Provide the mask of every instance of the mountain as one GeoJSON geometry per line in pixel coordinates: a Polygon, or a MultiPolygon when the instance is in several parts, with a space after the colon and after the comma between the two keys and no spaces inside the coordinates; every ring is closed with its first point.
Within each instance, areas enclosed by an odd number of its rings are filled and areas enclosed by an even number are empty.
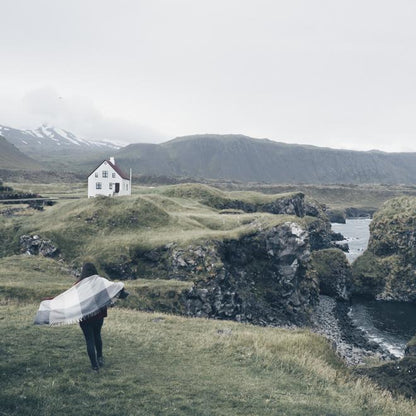
{"type": "Polygon", "coordinates": [[[416,182],[416,153],[388,153],[377,151],[361,151],[341,150],[305,145],[287,144],[264,139],[255,139],[241,135],[220,135],[205,134],[177,138],[162,144],[130,144],[116,153],[118,163],[126,169],[131,167],[134,173],[176,176],[185,176],[229,180],[283,183],[348,183],[355,184],[366,183],[407,184],[416,182]]]}
{"type": "Polygon", "coordinates": [[[12,144],[7,141],[4,137],[0,136],[0,169],[33,170],[39,170],[42,168],[40,164],[34,160],[27,156],[19,150],[12,144]]]}
{"type": "Polygon", "coordinates": [[[63,155],[67,156],[91,154],[95,152],[113,152],[121,147],[109,142],[88,140],[78,137],[71,132],[44,124],[38,128],[33,130],[22,130],[0,125],[0,134],[13,144],[20,150],[31,157],[37,157],[43,160],[49,156],[55,156],[63,155]]]}

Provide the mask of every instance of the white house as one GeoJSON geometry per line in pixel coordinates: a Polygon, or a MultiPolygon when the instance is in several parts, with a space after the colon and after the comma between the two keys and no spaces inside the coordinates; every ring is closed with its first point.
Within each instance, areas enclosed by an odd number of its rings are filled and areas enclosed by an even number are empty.
{"type": "Polygon", "coordinates": [[[115,164],[114,156],[108,160],[104,160],[88,177],[88,197],[94,197],[98,195],[109,196],[122,196],[131,195],[131,168],[130,171],[130,178],[115,164]]]}

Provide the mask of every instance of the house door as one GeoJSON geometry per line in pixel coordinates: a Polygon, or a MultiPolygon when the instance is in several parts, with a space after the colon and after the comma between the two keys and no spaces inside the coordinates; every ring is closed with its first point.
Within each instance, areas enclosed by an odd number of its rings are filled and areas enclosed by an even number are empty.
{"type": "Polygon", "coordinates": [[[115,183],[115,193],[119,193],[120,189],[120,183],[115,183]]]}

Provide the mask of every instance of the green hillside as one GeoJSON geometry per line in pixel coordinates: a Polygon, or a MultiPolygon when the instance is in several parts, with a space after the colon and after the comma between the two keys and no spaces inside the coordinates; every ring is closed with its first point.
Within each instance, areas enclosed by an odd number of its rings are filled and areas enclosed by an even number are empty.
{"type": "Polygon", "coordinates": [[[42,168],[40,164],[34,160],[27,156],[6,140],[4,137],[0,136],[0,169],[25,170],[39,170],[42,168]]]}
{"type": "Polygon", "coordinates": [[[120,150],[116,155],[116,159],[125,169],[132,168],[135,174],[161,175],[234,180],[246,182],[295,183],[323,184],[334,183],[382,183],[393,184],[404,183],[408,184],[416,182],[416,153],[385,153],[376,151],[364,152],[323,148],[313,146],[286,144],[264,139],[255,139],[241,135],[211,135],[207,134],[181,137],[159,145],[151,144],[131,144],[120,150]]]}

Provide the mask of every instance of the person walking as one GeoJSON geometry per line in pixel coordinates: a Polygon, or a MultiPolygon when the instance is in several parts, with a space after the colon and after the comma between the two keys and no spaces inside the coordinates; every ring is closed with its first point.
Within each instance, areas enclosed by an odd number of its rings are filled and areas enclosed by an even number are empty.
{"type": "Polygon", "coordinates": [[[87,347],[87,351],[93,371],[97,371],[104,365],[103,352],[103,345],[101,335],[101,331],[105,317],[107,317],[107,305],[112,304],[115,298],[125,299],[129,294],[124,288],[124,284],[120,282],[112,282],[98,275],[96,267],[91,263],[85,263],[82,268],[81,275],[77,282],[75,282],[73,286],[54,298],[49,298],[45,299],[41,302],[34,321],[34,325],[65,325],[79,322],[84,335],[87,347]]]}
{"type": "MultiPolygon", "coordinates": [[[[104,322],[104,318],[107,317],[107,308],[106,306],[98,310],[98,312],[92,316],[82,319],[79,323],[84,335],[87,347],[87,351],[91,364],[93,370],[98,372],[100,367],[104,366],[103,349],[103,345],[101,335],[101,330],[104,322]]],[[[77,283],[87,277],[98,274],[96,267],[91,263],[85,263],[82,268],[81,275],[77,283]]]]}

